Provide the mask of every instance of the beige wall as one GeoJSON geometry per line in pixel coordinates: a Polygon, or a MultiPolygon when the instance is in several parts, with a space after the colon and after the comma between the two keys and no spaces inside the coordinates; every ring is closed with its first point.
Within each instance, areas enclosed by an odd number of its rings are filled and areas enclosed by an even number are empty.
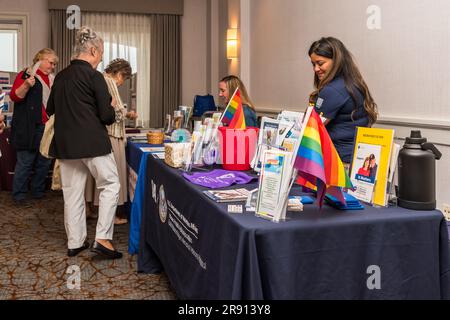
{"type": "Polygon", "coordinates": [[[30,18],[30,27],[28,55],[30,61],[27,61],[26,64],[30,64],[36,52],[43,48],[48,46],[49,38],[49,17],[47,0],[0,0],[1,13],[8,13],[12,12],[17,13],[28,13],[30,18]]]}
{"type": "Polygon", "coordinates": [[[252,53],[251,66],[252,94],[256,104],[265,107],[285,107],[293,109],[304,107],[308,96],[312,88],[312,72],[307,53],[310,44],[322,36],[334,36],[342,40],[354,55],[384,117],[411,117],[433,123],[439,123],[443,118],[447,119],[446,125],[450,125],[449,91],[450,73],[441,71],[450,69],[450,61],[446,58],[450,48],[450,43],[443,39],[449,39],[450,35],[448,16],[450,9],[450,2],[446,0],[425,1],[421,0],[340,0],[251,0],[251,27],[252,31],[251,48],[252,53]],[[366,12],[369,5],[378,5],[381,10],[381,30],[370,30],[366,27],[369,16],[366,12]],[[434,113],[429,112],[430,105],[434,113]]]}
{"type": "Polygon", "coordinates": [[[192,106],[194,97],[197,93],[203,95],[207,93],[207,70],[210,70],[210,66],[207,65],[207,43],[206,39],[207,35],[207,0],[190,0],[185,1],[184,14],[181,19],[182,45],[182,56],[181,60],[182,70],[182,105],[192,106]]]}
{"type": "Polygon", "coordinates": [[[240,67],[248,72],[250,94],[258,110],[283,108],[301,110],[306,107],[309,94],[312,90],[313,73],[307,52],[311,43],[323,36],[334,36],[342,40],[353,54],[379,106],[382,121],[377,125],[395,129],[397,139],[409,136],[410,129],[421,128],[424,122],[427,128],[422,128],[423,134],[432,142],[437,143],[443,155],[437,166],[437,206],[441,208],[443,203],[450,203],[450,113],[450,72],[450,62],[447,58],[450,45],[450,32],[448,16],[450,5],[448,0],[425,1],[421,0],[283,0],[240,0],[250,2],[249,26],[243,32],[250,34],[250,65],[240,67]],[[381,30],[368,30],[367,23],[369,5],[378,5],[381,10],[381,30]]]}
{"type": "MultiPolygon", "coordinates": [[[[184,6],[184,15],[182,18],[182,104],[191,106],[193,103],[194,96],[198,94],[203,95],[209,93],[213,95],[217,104],[219,104],[218,93],[218,81],[229,73],[225,42],[226,30],[228,26],[228,11],[229,5],[228,0],[186,0],[184,6]]],[[[236,12],[239,14],[239,7],[236,12]]]]}

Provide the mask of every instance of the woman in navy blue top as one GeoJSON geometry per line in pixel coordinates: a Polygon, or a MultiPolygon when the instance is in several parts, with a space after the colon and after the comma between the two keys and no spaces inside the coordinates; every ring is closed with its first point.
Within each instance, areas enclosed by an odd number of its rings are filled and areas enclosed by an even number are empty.
{"type": "Polygon", "coordinates": [[[365,82],[353,59],[352,55],[340,40],[328,36],[328,38],[322,38],[311,45],[309,53],[315,74],[314,79],[315,90],[310,97],[310,103],[314,105],[317,112],[326,119],[325,124],[328,132],[343,162],[347,164],[351,163],[356,131],[356,127],[370,127],[376,122],[378,114],[377,107],[365,82]]]}
{"type": "Polygon", "coordinates": [[[249,97],[246,89],[242,81],[236,76],[231,75],[222,79],[219,83],[219,96],[227,106],[231,98],[237,87],[239,87],[241,95],[242,103],[244,111],[245,122],[247,127],[259,127],[257,121],[256,113],[255,108],[249,97]]]}

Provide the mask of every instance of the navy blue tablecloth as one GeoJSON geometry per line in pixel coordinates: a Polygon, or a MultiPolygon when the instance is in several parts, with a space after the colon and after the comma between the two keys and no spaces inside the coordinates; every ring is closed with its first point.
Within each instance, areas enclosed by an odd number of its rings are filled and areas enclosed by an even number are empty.
{"type": "Polygon", "coordinates": [[[162,147],[162,145],[152,145],[145,143],[139,143],[128,141],[126,149],[126,153],[127,163],[130,167],[138,176],[135,187],[134,196],[131,203],[129,222],[130,223],[129,236],[128,253],[131,255],[137,254],[139,249],[140,227],[141,224],[142,208],[144,202],[145,192],[145,177],[147,161],[147,156],[151,154],[151,152],[145,152],[140,148],[153,147],[162,147]]]}
{"type": "Polygon", "coordinates": [[[148,157],[146,172],[146,194],[144,201],[138,261],[138,272],[156,273],[164,270],[180,299],[441,299],[450,297],[450,276],[449,246],[446,224],[441,213],[437,211],[420,212],[397,208],[378,208],[369,207],[361,211],[338,211],[325,205],[321,212],[316,205],[307,205],[302,213],[288,213],[288,220],[277,224],[257,217],[253,213],[233,214],[226,212],[226,205],[215,203],[202,194],[204,188],[193,185],[183,178],[180,171],[168,167],[161,161],[148,157]],[[373,284],[373,267],[379,268],[380,289],[369,289],[368,282],[373,284]]]}

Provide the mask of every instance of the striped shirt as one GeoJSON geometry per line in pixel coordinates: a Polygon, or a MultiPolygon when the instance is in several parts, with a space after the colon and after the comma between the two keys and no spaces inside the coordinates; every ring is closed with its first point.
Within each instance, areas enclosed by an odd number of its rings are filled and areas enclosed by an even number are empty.
{"type": "Polygon", "coordinates": [[[116,84],[113,78],[109,74],[104,73],[104,77],[108,87],[108,90],[112,97],[116,101],[116,105],[113,106],[115,110],[116,114],[116,121],[112,125],[106,126],[109,136],[121,139],[125,138],[125,122],[127,110],[124,105],[122,101],[116,84]]]}

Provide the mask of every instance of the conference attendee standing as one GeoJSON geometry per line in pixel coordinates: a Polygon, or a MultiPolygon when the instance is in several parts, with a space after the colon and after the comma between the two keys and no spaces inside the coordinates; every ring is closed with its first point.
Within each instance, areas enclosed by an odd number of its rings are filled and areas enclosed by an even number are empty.
{"type": "Polygon", "coordinates": [[[343,162],[348,165],[351,161],[353,150],[356,127],[371,127],[376,121],[378,116],[376,104],[351,54],[341,41],[332,37],[326,37],[314,42],[309,49],[309,54],[314,70],[314,80],[315,90],[310,97],[310,103],[314,105],[317,112],[325,118],[325,124],[328,132],[343,162]]]}
{"type": "Polygon", "coordinates": [[[68,239],[68,256],[74,256],[90,246],[87,240],[86,219],[86,211],[84,194],[87,176],[92,174],[100,191],[99,214],[96,232],[96,237],[91,250],[108,258],[121,258],[122,254],[115,250],[111,242],[113,237],[114,219],[120,187],[116,164],[112,152],[111,143],[105,126],[114,123],[116,114],[112,105],[114,105],[103,75],[95,69],[102,60],[103,50],[103,41],[94,31],[87,27],[83,27],[77,32],[74,52],[74,57],[69,66],[57,75],[47,109],[49,115],[55,114],[54,141],[50,149],[50,154],[60,160],[61,180],[64,199],[64,214],[65,226],[68,239]]]}
{"type": "MultiPolygon", "coordinates": [[[[122,224],[127,223],[124,207],[123,206],[127,200],[127,174],[125,148],[126,144],[125,129],[125,119],[137,119],[137,114],[133,111],[128,112],[120,96],[118,89],[124,82],[132,76],[132,69],[128,61],[119,58],[111,61],[106,68],[104,74],[105,80],[107,84],[109,92],[116,103],[114,107],[116,114],[115,122],[107,127],[108,134],[112,145],[113,153],[117,166],[120,183],[120,188],[117,212],[116,213],[115,224],[122,224]]],[[[86,194],[86,202],[93,202],[97,207],[99,202],[99,190],[95,186],[95,182],[88,179],[86,194]]]]}
{"type": "Polygon", "coordinates": [[[34,199],[39,199],[43,197],[45,193],[45,183],[51,161],[43,157],[39,152],[39,147],[48,117],[46,110],[54,78],[53,73],[58,62],[58,58],[56,54],[52,49],[44,48],[37,53],[33,60],[33,68],[28,68],[19,73],[14,82],[10,95],[11,100],[14,101],[14,108],[11,126],[11,131],[10,142],[17,152],[17,160],[13,182],[12,195],[17,206],[29,205],[27,199],[29,180],[34,170],[34,174],[31,181],[31,194],[34,199]]]}
{"type": "Polygon", "coordinates": [[[244,111],[245,122],[247,127],[259,127],[257,122],[256,111],[254,105],[251,100],[243,83],[238,76],[230,75],[223,78],[219,83],[219,97],[223,99],[225,106],[227,106],[235,91],[239,87],[241,95],[242,103],[244,111]]]}

